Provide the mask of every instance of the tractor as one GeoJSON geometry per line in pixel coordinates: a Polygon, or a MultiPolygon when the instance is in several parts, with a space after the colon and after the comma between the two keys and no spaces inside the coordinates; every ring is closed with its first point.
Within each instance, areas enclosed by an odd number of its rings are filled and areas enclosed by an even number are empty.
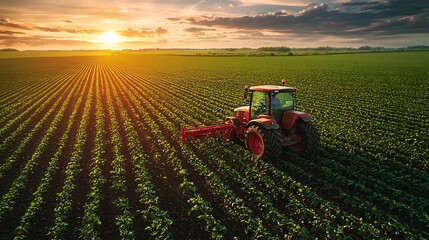
{"type": "Polygon", "coordinates": [[[226,139],[246,148],[259,159],[270,160],[278,158],[284,149],[291,151],[301,156],[308,156],[317,152],[319,146],[320,138],[317,129],[312,123],[310,114],[295,110],[295,98],[296,88],[284,86],[286,81],[283,78],[282,85],[264,85],[249,87],[245,86],[244,91],[244,99],[249,102],[249,106],[245,106],[239,107],[234,110],[234,116],[218,121],[218,123],[204,123],[186,126],[182,126],[180,130],[180,134],[182,142],[186,143],[191,140],[220,136],[222,136],[226,139]],[[250,102],[248,99],[250,95],[250,102]]]}

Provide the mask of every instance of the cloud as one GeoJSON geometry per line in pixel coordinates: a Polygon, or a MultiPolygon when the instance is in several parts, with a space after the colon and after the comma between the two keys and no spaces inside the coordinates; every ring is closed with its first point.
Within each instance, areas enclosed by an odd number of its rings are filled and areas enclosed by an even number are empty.
{"type": "Polygon", "coordinates": [[[256,31],[236,31],[235,33],[242,35],[245,35],[243,36],[249,38],[262,37],[266,37],[266,35],[260,32],[256,31]]]}
{"type": "Polygon", "coordinates": [[[371,25],[361,28],[353,29],[349,32],[355,32],[359,33],[366,32],[377,33],[377,35],[394,35],[399,34],[422,33],[429,33],[429,13],[420,14],[413,16],[403,17],[395,19],[376,22],[371,23],[371,25]]]}
{"type": "Polygon", "coordinates": [[[377,1],[373,1],[351,0],[353,1],[342,3],[339,7],[344,8],[348,11],[360,12],[362,11],[367,12],[371,12],[376,13],[378,17],[383,18],[387,18],[401,16],[405,16],[414,15],[426,12],[428,12],[429,8],[429,1],[423,0],[399,0],[377,1]]]}
{"type": "Polygon", "coordinates": [[[129,28],[125,30],[118,31],[117,33],[122,36],[127,37],[149,37],[160,36],[165,34],[169,31],[168,30],[161,27],[159,27],[155,29],[146,29],[142,28],[138,29],[129,28]]]}
{"type": "Polygon", "coordinates": [[[159,27],[154,31],[159,35],[163,35],[167,33],[168,31],[168,30],[161,27],[159,27]]]}
{"type": "Polygon", "coordinates": [[[376,35],[386,35],[420,33],[429,33],[429,1],[409,0],[390,0],[388,1],[354,1],[337,4],[335,8],[331,8],[326,4],[311,4],[306,8],[295,14],[289,14],[285,11],[271,12],[251,16],[249,15],[237,17],[203,16],[190,17],[178,19],[169,19],[170,21],[181,22],[185,22],[189,24],[208,27],[218,27],[247,30],[261,30],[298,35],[319,35],[323,36],[360,37],[376,35]]]}
{"type": "Polygon", "coordinates": [[[53,45],[84,45],[93,44],[90,42],[80,40],[58,39],[52,36],[28,36],[22,37],[8,36],[4,36],[0,35],[0,42],[2,46],[11,47],[21,47],[26,46],[37,47],[41,47],[45,46],[49,47],[53,45]]]}
{"type": "Polygon", "coordinates": [[[13,21],[8,18],[4,19],[0,19],[0,26],[8,27],[9,28],[25,30],[30,31],[54,32],[64,32],[71,33],[92,34],[97,34],[102,32],[102,31],[95,29],[84,29],[74,28],[52,27],[48,27],[40,26],[33,24],[26,23],[16,22],[13,21]]]}
{"type": "Polygon", "coordinates": [[[111,19],[107,19],[103,20],[107,23],[109,23],[116,24],[121,23],[121,21],[115,18],[111,19]]]}
{"type": "Polygon", "coordinates": [[[0,19],[0,26],[8,27],[11,28],[27,30],[31,30],[32,28],[29,26],[25,24],[15,23],[17,22],[13,22],[8,18],[4,18],[6,19],[0,19]]]}
{"type": "Polygon", "coordinates": [[[187,28],[183,30],[186,32],[188,32],[198,36],[200,35],[204,35],[207,33],[205,32],[212,31],[216,31],[216,29],[212,28],[199,28],[193,27],[191,28],[187,28]]]}
{"type": "Polygon", "coordinates": [[[9,31],[7,29],[6,31],[0,30],[0,34],[3,35],[13,35],[20,34],[24,34],[24,32],[9,31]]]}
{"type": "Polygon", "coordinates": [[[49,40],[33,35],[50,36],[58,40],[51,40],[58,45],[62,40],[66,41],[80,40],[90,42],[104,32],[116,31],[120,36],[130,37],[116,46],[127,47],[128,42],[137,48],[140,42],[146,46],[153,45],[165,38],[169,40],[166,45],[173,47],[193,47],[248,46],[252,47],[281,45],[296,46],[324,46],[337,43],[343,46],[369,45],[373,43],[377,45],[404,46],[411,44],[428,44],[429,20],[429,0],[268,0],[264,1],[256,0],[146,0],[143,5],[139,0],[125,0],[119,1],[101,0],[97,2],[82,0],[63,2],[56,0],[2,0],[0,11],[0,35],[3,39],[0,44],[8,44],[12,41],[34,41],[36,45],[49,40]]]}

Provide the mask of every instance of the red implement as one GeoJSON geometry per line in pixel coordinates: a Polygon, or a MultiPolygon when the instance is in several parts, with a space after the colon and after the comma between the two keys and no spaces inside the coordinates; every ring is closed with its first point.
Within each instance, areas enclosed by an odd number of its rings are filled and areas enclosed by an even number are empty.
{"type": "Polygon", "coordinates": [[[229,139],[230,132],[235,128],[233,125],[222,120],[220,120],[219,123],[203,123],[192,125],[185,126],[181,127],[180,134],[182,142],[186,143],[190,140],[198,139],[207,138],[218,136],[222,136],[226,139],[229,139]]]}

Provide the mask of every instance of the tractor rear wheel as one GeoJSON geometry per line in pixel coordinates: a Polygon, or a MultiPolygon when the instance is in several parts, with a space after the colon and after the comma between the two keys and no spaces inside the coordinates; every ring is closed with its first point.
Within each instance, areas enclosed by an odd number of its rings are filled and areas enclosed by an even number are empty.
{"type": "Polygon", "coordinates": [[[258,158],[266,160],[275,159],[281,154],[282,150],[280,143],[281,133],[280,129],[267,129],[260,125],[253,125],[248,128],[246,132],[246,136],[245,141],[247,149],[258,158]]]}
{"type": "Polygon", "coordinates": [[[295,134],[302,140],[299,142],[288,146],[291,151],[296,153],[301,156],[308,156],[313,154],[317,152],[319,148],[320,142],[320,137],[318,132],[315,126],[310,122],[297,121],[296,123],[295,130],[295,134]]]}

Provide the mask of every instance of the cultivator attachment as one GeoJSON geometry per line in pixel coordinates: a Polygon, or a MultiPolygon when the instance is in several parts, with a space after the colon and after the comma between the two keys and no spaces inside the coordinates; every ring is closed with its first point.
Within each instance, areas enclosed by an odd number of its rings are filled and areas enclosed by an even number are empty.
{"type": "Polygon", "coordinates": [[[235,129],[234,125],[230,124],[230,123],[220,119],[218,123],[203,123],[185,126],[181,127],[180,134],[182,142],[186,143],[191,140],[214,137],[218,136],[222,136],[226,139],[230,139],[229,138],[231,131],[235,129]]]}

